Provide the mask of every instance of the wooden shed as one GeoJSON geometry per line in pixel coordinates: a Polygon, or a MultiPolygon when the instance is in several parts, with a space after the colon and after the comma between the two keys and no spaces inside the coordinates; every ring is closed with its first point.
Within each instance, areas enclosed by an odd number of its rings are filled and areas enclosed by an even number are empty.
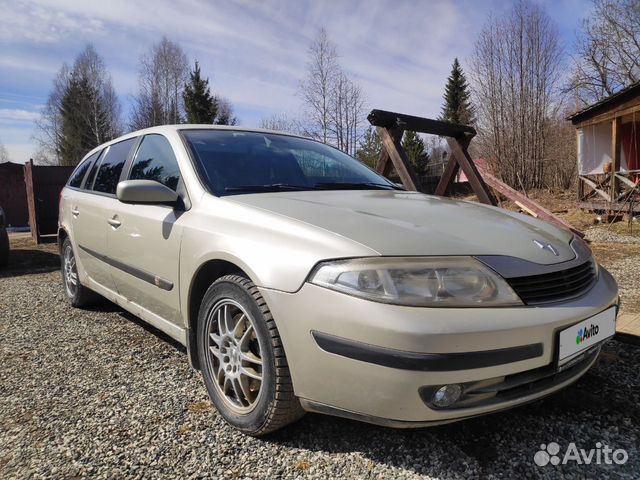
{"type": "Polygon", "coordinates": [[[617,213],[640,213],[638,185],[640,181],[640,81],[605,99],[576,112],[568,118],[577,129],[577,158],[579,178],[578,193],[581,207],[593,211],[617,213]]]}

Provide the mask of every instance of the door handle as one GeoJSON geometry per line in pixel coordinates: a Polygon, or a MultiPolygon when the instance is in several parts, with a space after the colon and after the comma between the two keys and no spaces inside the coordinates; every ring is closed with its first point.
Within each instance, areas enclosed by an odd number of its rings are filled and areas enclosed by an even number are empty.
{"type": "Polygon", "coordinates": [[[80,212],[77,208],[78,207],[75,207],[71,209],[71,213],[74,217],[78,217],[78,216],[80,212]]]}
{"type": "Polygon", "coordinates": [[[107,221],[112,227],[117,228],[121,225],[121,223],[117,218],[117,216],[114,216],[114,217],[107,220],[107,221]]]}

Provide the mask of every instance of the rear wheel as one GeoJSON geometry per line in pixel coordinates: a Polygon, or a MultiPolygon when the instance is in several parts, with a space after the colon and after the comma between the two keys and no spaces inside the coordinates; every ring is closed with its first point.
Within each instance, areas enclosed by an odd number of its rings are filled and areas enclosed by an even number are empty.
{"type": "Polygon", "coordinates": [[[228,275],[214,282],[205,294],[198,316],[198,346],[204,380],[210,396],[218,411],[229,424],[247,434],[258,436],[274,431],[300,418],[304,413],[294,393],[284,350],[273,318],[257,288],[249,279],[236,275],[228,275]]]}
{"type": "Polygon", "coordinates": [[[80,308],[87,306],[95,302],[99,298],[97,294],[81,284],[78,274],[76,259],[72,244],[68,236],[63,242],[61,252],[61,269],[65,293],[72,306],[80,308]]]}

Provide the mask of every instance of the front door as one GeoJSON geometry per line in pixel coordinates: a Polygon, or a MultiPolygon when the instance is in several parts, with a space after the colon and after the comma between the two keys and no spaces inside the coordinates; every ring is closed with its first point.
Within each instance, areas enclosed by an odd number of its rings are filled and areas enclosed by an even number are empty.
{"type": "MultiPolygon", "coordinates": [[[[108,227],[107,240],[109,247],[109,255],[112,260],[112,273],[119,293],[132,302],[176,325],[183,326],[180,311],[178,279],[180,246],[183,228],[181,218],[185,214],[184,210],[178,207],[159,205],[129,204],[118,202],[110,213],[112,224],[108,227]]],[[[143,138],[132,161],[128,178],[132,180],[138,179],[155,180],[175,190],[181,180],[177,161],[168,140],[163,135],[153,134],[143,138]]]]}

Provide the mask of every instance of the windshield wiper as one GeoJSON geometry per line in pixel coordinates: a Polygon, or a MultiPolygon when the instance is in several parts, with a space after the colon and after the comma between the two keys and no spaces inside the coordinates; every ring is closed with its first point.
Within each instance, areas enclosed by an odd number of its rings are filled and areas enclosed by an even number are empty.
{"type": "Polygon", "coordinates": [[[225,188],[225,192],[260,192],[283,191],[293,191],[314,190],[316,187],[309,186],[297,185],[282,183],[274,183],[276,184],[253,185],[243,185],[228,187],[225,188]]]}
{"type": "Polygon", "coordinates": [[[372,182],[321,182],[316,184],[315,182],[314,187],[320,189],[352,189],[356,190],[361,189],[370,189],[393,190],[405,190],[397,185],[389,184],[384,184],[372,182]]]}

